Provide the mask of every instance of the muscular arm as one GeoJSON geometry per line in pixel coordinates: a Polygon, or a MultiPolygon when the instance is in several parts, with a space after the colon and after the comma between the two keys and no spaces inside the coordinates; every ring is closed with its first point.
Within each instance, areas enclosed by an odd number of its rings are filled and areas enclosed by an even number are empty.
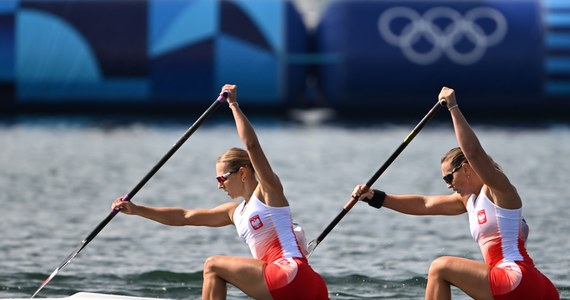
{"type": "Polygon", "coordinates": [[[226,85],[222,88],[231,90],[231,95],[228,100],[234,117],[238,134],[248,153],[260,184],[260,199],[270,206],[287,206],[288,203],[283,193],[283,188],[279,179],[274,173],[268,160],[263,151],[252,125],[236,102],[237,92],[235,85],[226,85]]]}
{"type": "Polygon", "coordinates": [[[233,202],[223,204],[211,209],[187,209],[171,207],[153,207],[141,205],[136,205],[130,201],[124,202],[119,197],[113,205],[113,208],[121,208],[122,211],[128,214],[136,215],[170,226],[203,226],[216,227],[225,226],[233,223],[232,218],[232,214],[238,204],[233,202]]]}
{"type": "Polygon", "coordinates": [[[403,213],[413,215],[458,215],[466,212],[464,201],[459,194],[455,193],[450,195],[427,196],[421,195],[403,195],[387,194],[384,201],[384,207],[403,213]]]}
{"type": "MultiPolygon", "coordinates": [[[[458,107],[454,107],[450,112],[452,119],[456,138],[461,149],[470,165],[488,188],[488,194],[498,206],[505,208],[512,209],[520,208],[522,205],[521,200],[516,190],[507,177],[502,171],[496,168],[492,160],[484,150],[479,140],[458,107]]],[[[451,107],[456,104],[454,90],[444,87],[440,94],[440,99],[446,99],[451,107]]]]}

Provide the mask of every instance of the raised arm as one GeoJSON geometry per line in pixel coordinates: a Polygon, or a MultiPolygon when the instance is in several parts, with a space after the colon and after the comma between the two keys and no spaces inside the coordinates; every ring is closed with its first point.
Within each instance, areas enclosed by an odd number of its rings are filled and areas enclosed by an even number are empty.
{"type": "Polygon", "coordinates": [[[470,166],[488,188],[486,192],[489,197],[499,206],[504,208],[513,209],[520,208],[522,205],[521,200],[516,190],[502,170],[500,170],[494,162],[488,155],[483,148],[479,140],[457,105],[454,89],[443,87],[437,99],[445,100],[452,118],[455,133],[458,144],[462,151],[470,166]]]}
{"type": "Polygon", "coordinates": [[[228,98],[228,102],[236,124],[237,132],[247,151],[260,184],[256,196],[270,206],[288,206],[288,203],[283,193],[283,188],[279,179],[273,171],[268,160],[263,151],[252,125],[240,108],[237,102],[237,85],[225,84],[221,90],[229,90],[231,94],[228,98]]]}

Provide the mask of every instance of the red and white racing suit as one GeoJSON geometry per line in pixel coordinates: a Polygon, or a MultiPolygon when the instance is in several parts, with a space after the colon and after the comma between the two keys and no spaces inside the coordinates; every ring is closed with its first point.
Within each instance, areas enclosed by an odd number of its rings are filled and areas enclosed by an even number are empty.
{"type": "Polygon", "coordinates": [[[329,299],[327,287],[322,277],[311,268],[294,233],[290,207],[271,207],[265,204],[254,195],[248,201],[244,201],[236,207],[233,217],[234,222],[238,234],[249,247],[253,257],[265,261],[264,274],[267,286],[274,299],[329,299]]]}
{"type": "Polygon", "coordinates": [[[490,266],[489,275],[489,280],[494,299],[560,299],[559,293],[551,281],[536,268],[525,247],[525,225],[522,218],[522,208],[516,209],[506,209],[496,206],[482,190],[479,195],[473,195],[468,199],[467,206],[471,235],[479,245],[486,263],[490,266]]]}

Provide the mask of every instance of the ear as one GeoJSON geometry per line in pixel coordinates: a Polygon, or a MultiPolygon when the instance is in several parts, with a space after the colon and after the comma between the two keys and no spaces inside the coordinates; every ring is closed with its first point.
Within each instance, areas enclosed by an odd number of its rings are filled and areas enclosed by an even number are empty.
{"type": "Polygon", "coordinates": [[[245,182],[245,180],[247,176],[248,168],[242,166],[238,171],[238,172],[240,176],[241,181],[244,182],[245,182]]]}
{"type": "Polygon", "coordinates": [[[463,171],[468,179],[470,178],[470,173],[474,171],[471,168],[470,164],[466,163],[465,163],[462,169],[463,169],[463,171]]]}

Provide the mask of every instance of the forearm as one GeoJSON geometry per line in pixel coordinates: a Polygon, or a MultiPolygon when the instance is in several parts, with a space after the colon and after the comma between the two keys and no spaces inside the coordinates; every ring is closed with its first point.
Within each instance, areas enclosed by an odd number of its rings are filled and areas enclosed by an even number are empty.
{"type": "Polygon", "coordinates": [[[478,138],[466,119],[457,105],[453,108],[449,110],[452,118],[453,125],[456,138],[458,144],[462,150],[468,161],[475,156],[481,154],[480,152],[483,152],[483,149],[478,138]]]}
{"type": "Polygon", "coordinates": [[[237,103],[229,105],[231,109],[235,122],[238,135],[242,141],[247,150],[250,150],[260,144],[259,143],[252,125],[242,111],[237,103]]]}
{"type": "Polygon", "coordinates": [[[245,147],[248,153],[253,167],[257,175],[257,177],[262,186],[268,190],[272,190],[276,192],[282,193],[282,186],[279,180],[278,180],[271,167],[268,160],[263,151],[256,134],[252,125],[240,108],[237,104],[238,103],[230,105],[236,124],[237,132],[245,147]]]}
{"type": "Polygon", "coordinates": [[[138,205],[134,213],[134,214],[157,222],[165,225],[174,226],[179,226],[188,225],[186,218],[186,214],[187,210],[181,208],[159,207],[150,207],[146,206],[138,205]]]}

